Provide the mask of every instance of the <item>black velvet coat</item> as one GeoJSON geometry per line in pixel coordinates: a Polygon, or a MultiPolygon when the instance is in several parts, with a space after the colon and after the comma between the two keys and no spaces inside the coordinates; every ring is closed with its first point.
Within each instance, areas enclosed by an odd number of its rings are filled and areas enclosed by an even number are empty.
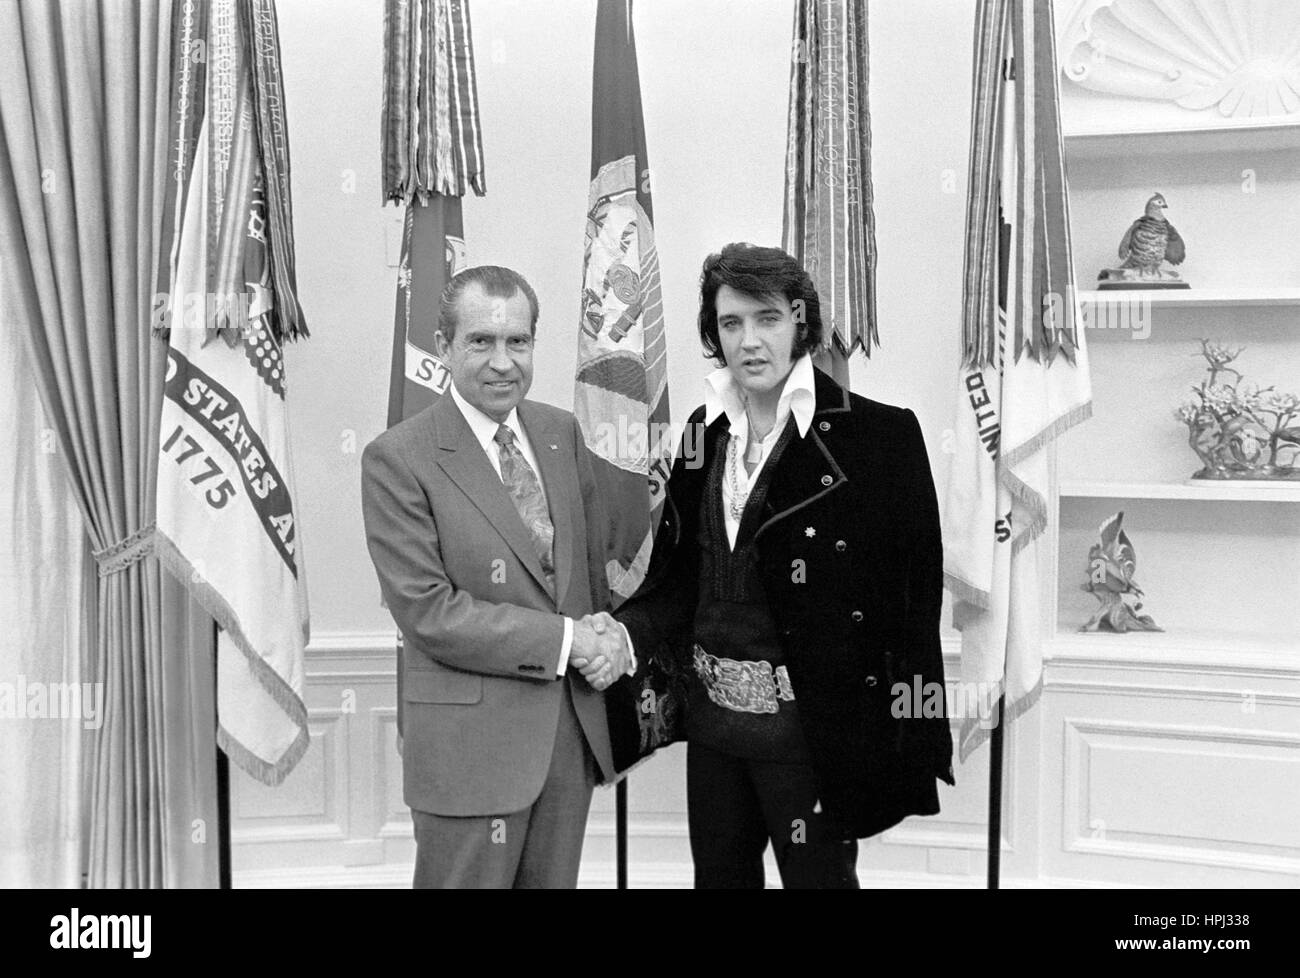
{"type": "MultiPolygon", "coordinates": [[[[779,634],[825,811],[860,839],[879,833],[910,815],[938,814],[937,778],[953,786],[951,729],[945,716],[914,716],[912,686],[919,679],[923,696],[944,680],[939,634],[942,593],[942,548],[937,500],[921,430],[912,411],[879,403],[847,391],[818,369],[815,375],[815,415],[805,438],[794,437],[776,463],[757,536],[762,580],[779,634]],[[909,693],[895,710],[895,683],[906,684],[909,693]]],[[[628,629],[639,657],[660,661],[672,655],[677,672],[688,668],[692,623],[699,596],[698,520],[705,478],[716,452],[725,451],[729,420],[723,412],[694,444],[704,455],[690,464],[679,450],[667,487],[667,499],[644,585],[614,613],[628,629]]],[[[655,748],[628,718],[648,700],[641,675],[622,680],[622,694],[607,698],[617,766],[620,770],[655,748]]],[[[703,425],[704,407],[693,412],[689,425],[703,425]]]]}

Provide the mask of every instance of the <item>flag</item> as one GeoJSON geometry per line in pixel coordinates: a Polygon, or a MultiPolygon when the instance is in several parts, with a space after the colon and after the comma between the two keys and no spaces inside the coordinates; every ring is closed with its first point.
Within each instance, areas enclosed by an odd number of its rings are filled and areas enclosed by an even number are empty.
{"type": "Polygon", "coordinates": [[[788,117],[782,247],[802,263],[816,285],[827,330],[828,356],[817,361],[847,387],[847,356],[860,347],[868,356],[877,344],[875,271],[876,265],[868,92],[867,0],[795,0],[788,117]]]}
{"type": "Polygon", "coordinates": [[[1060,433],[1091,416],[1091,391],[1084,334],[1074,328],[1067,193],[1062,158],[1050,7],[1020,0],[981,0],[977,16],[965,304],[967,344],[958,380],[954,459],[945,504],[945,583],[953,596],[953,619],[962,636],[959,756],[963,762],[995,725],[1029,710],[1041,690],[1042,650],[1039,597],[1042,536],[1048,522],[1048,446],[1060,433]],[[995,716],[997,700],[1005,694],[1005,717],[995,716]]]}
{"type": "Polygon", "coordinates": [[[303,694],[303,654],[310,633],[302,547],[296,532],[295,489],[286,406],[284,340],[307,334],[294,283],[287,146],[274,8],[270,0],[214,0],[181,4],[175,43],[178,86],[172,121],[175,193],[167,211],[172,241],[169,290],[155,303],[155,326],[168,345],[159,434],[156,545],[160,557],[222,627],[217,654],[218,744],[239,767],[265,784],[279,784],[305,752],[309,741],[303,694]],[[209,53],[206,73],[184,66],[205,31],[209,53]]]}
{"type": "Polygon", "coordinates": [[[611,588],[619,600],[631,596],[645,576],[676,443],[669,422],[666,352],[659,262],[654,239],[652,200],[630,0],[598,0],[593,79],[592,161],[585,235],[575,386],[574,412],[594,457],[597,478],[608,494],[612,536],[606,573],[611,588]]]}
{"type": "MultiPolygon", "coordinates": [[[[451,381],[447,367],[436,354],[434,342],[441,294],[452,277],[466,266],[461,197],[471,190],[482,197],[486,189],[468,0],[386,0],[384,23],[384,80],[381,133],[381,161],[384,199],[405,205],[396,297],[387,418],[389,427],[420,412],[447,391],[451,381]]],[[[398,736],[402,734],[402,639],[398,635],[398,736]]]]}
{"type": "Polygon", "coordinates": [[[477,100],[469,0],[386,0],[384,20],[384,53],[381,140],[382,185],[384,200],[406,202],[433,194],[459,198],[472,190],[481,197],[486,192],[483,154],[477,100]]]}
{"type": "Polygon", "coordinates": [[[387,421],[390,426],[421,411],[447,390],[451,378],[434,349],[440,296],[451,277],[467,265],[460,198],[471,189],[480,196],[486,193],[468,0],[387,0],[385,7],[384,80],[381,137],[384,200],[406,205],[397,287],[387,421]]]}
{"type": "Polygon", "coordinates": [[[406,207],[398,276],[387,421],[389,427],[421,411],[446,391],[451,381],[448,369],[435,352],[433,337],[437,330],[440,295],[451,278],[466,266],[460,198],[432,194],[424,201],[414,200],[406,207]]]}

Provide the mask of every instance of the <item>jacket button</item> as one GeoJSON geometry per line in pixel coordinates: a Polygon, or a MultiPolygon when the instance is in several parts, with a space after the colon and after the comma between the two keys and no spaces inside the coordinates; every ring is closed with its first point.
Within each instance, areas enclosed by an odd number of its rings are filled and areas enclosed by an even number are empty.
{"type": "Polygon", "coordinates": [[[851,612],[851,617],[854,622],[861,622],[864,617],[862,610],[855,610],[851,612]]]}
{"type": "Polygon", "coordinates": [[[827,474],[821,478],[821,482],[823,486],[829,486],[833,483],[833,479],[831,475],[827,474]]]}
{"type": "Polygon", "coordinates": [[[867,675],[865,679],[865,684],[869,687],[873,687],[877,685],[877,677],[874,675],[867,675]]]}
{"type": "Polygon", "coordinates": [[[847,546],[846,541],[842,540],[838,540],[835,545],[836,552],[844,552],[847,550],[847,546]]]}
{"type": "Polygon", "coordinates": [[[823,432],[829,431],[831,426],[828,421],[821,421],[819,424],[819,430],[823,432]]]}

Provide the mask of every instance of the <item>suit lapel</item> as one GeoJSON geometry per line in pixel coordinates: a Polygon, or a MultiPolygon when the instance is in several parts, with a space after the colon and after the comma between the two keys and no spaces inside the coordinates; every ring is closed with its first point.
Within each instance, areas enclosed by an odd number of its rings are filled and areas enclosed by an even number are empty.
{"type": "Polygon", "coordinates": [[[461,489],[504,539],[518,558],[542,587],[546,588],[545,577],[531,538],[504,484],[493,468],[480,444],[452,397],[448,394],[440,398],[432,408],[432,416],[435,422],[438,447],[437,462],[450,479],[461,489]]]}
{"type": "Polygon", "coordinates": [[[794,437],[779,459],[769,487],[767,502],[769,515],[755,533],[755,540],[774,524],[798,512],[814,501],[844,485],[848,479],[819,434],[831,431],[836,423],[846,423],[846,416],[851,410],[847,392],[822,371],[815,370],[815,410],[811,426],[804,438],[794,437]]]}
{"type": "Polygon", "coordinates": [[[520,421],[527,434],[540,469],[539,475],[545,491],[554,531],[553,554],[557,606],[562,606],[570,580],[574,558],[574,529],[572,515],[572,503],[581,497],[574,466],[561,457],[562,439],[533,407],[530,402],[522,401],[518,407],[520,421]]]}

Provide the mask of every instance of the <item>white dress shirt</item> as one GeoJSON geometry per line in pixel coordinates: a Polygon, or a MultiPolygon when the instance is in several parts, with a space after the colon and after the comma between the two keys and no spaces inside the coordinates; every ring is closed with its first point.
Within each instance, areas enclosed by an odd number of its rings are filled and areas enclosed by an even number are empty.
{"type": "MultiPolygon", "coordinates": [[[[452,397],[487,456],[496,474],[501,477],[499,445],[494,438],[500,424],[470,403],[462,396],[453,383],[450,387],[452,397]]],[[[545,486],[541,471],[527,434],[519,420],[517,409],[513,408],[503,423],[514,433],[516,445],[536,476],[544,498],[547,499],[545,486]]],[[[556,674],[563,677],[567,669],[573,635],[574,620],[564,617],[564,632],[556,674]]]]}
{"type": "MultiPolygon", "coordinates": [[[[775,422],[770,432],[757,445],[757,463],[750,474],[743,464],[749,436],[749,422],[746,410],[746,392],[736,382],[729,369],[723,366],[705,378],[705,426],[709,425],[722,413],[726,413],[730,421],[730,443],[727,450],[736,452],[736,472],[744,499],[750,494],[789,418],[793,413],[799,438],[806,437],[815,409],[815,376],[811,354],[805,353],[794,365],[787,377],[778,403],[775,422]]],[[[732,501],[736,494],[729,475],[724,473],[722,491],[725,527],[730,547],[734,549],[740,521],[732,515],[732,501]]]]}

